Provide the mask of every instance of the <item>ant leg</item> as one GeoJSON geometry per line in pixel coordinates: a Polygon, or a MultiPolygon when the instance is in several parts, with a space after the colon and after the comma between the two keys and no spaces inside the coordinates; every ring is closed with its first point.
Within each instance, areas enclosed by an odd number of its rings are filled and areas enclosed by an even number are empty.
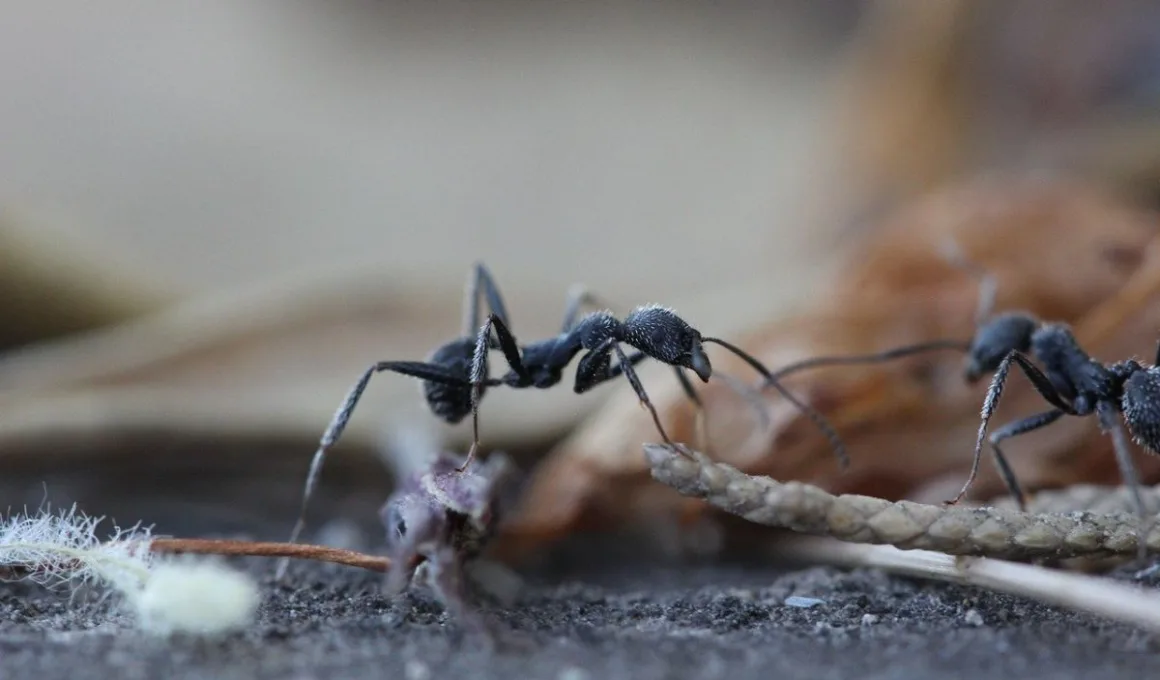
{"type": "MultiPolygon", "coordinates": [[[[305,526],[305,517],[308,506],[318,483],[326,453],[339,439],[371,379],[375,374],[385,371],[391,371],[426,381],[454,385],[465,385],[465,381],[438,365],[419,362],[399,361],[395,362],[378,362],[367,369],[347,394],[321,438],[311,463],[304,489],[299,515],[288,542],[295,543],[305,526]]],[[[276,578],[281,579],[288,565],[288,559],[284,559],[278,567],[276,578]]]]}
{"type": "Polygon", "coordinates": [[[1128,439],[1119,420],[1119,414],[1115,402],[1101,400],[1095,405],[1101,430],[1111,435],[1115,454],[1123,480],[1133,498],[1139,517],[1137,536],[1139,558],[1142,562],[1146,560],[1148,549],[1147,541],[1153,527],[1155,518],[1151,516],[1141,494],[1139,476],[1130,453],[1128,439]]]}
{"type": "Polygon", "coordinates": [[[1157,347],[1156,356],[1154,362],[1154,366],[1160,365],[1160,342],[1157,343],[1157,347]]]}
{"type": "Polygon", "coordinates": [[[987,426],[992,415],[997,406],[1012,363],[1017,353],[1013,350],[1004,357],[993,376],[991,384],[987,392],[982,410],[981,423],[979,427],[970,471],[966,482],[958,494],[953,499],[943,502],[947,505],[957,504],[965,495],[969,487],[976,479],[982,454],[982,448],[987,426]]]}
{"type": "MultiPolygon", "coordinates": [[[[517,342],[506,322],[493,312],[484,325],[490,327],[486,333],[482,328],[478,331],[474,362],[479,362],[482,349],[485,353],[490,344],[490,329],[494,330],[499,343],[499,347],[511,369],[522,379],[528,379],[527,368],[523,365],[521,351],[517,342]]],[[[473,374],[476,369],[473,361],[473,374]]]]}
{"type": "Polygon", "coordinates": [[[501,295],[490,272],[482,262],[478,262],[474,265],[472,274],[468,281],[464,309],[464,327],[463,334],[466,336],[476,332],[481,325],[479,292],[483,292],[490,310],[506,324],[510,324],[509,317],[501,295]]]}
{"type": "Polygon", "coordinates": [[[772,386],[788,401],[808,417],[825,434],[831,445],[842,469],[847,469],[851,463],[844,444],[835,429],[822,414],[810,406],[799,400],[782,385],[767,368],[753,357],[736,346],[719,338],[709,337],[703,337],[701,342],[721,345],[736,355],[752,367],[766,379],[766,385],[772,386]]]}
{"type": "Polygon", "coordinates": [[[1048,379],[1023,354],[1016,350],[1012,350],[1003,359],[995,373],[985,398],[971,468],[966,482],[956,497],[944,503],[948,505],[956,504],[962,499],[977,476],[982,453],[982,447],[989,421],[996,409],[1012,364],[1017,365],[1029,379],[1036,391],[1050,403],[1065,414],[1076,415],[1075,410],[1060,397],[1048,379]]]}
{"type": "Polygon", "coordinates": [[[1013,359],[1032,384],[1037,393],[1054,406],[1068,415],[1080,415],[1073,406],[1065,401],[1048,379],[1026,356],[1017,350],[1012,350],[1013,359]]]}
{"type": "Polygon", "coordinates": [[[682,450],[669,437],[664,429],[658,414],[642,385],[626,354],[617,342],[611,341],[611,349],[617,356],[619,364],[641,402],[649,411],[659,432],[667,445],[674,450],[682,450]]]}
{"type": "Polygon", "coordinates": [[[1026,505],[1025,496],[1010,466],[998,444],[1003,441],[1047,426],[1055,422],[1064,415],[1063,410],[1053,409],[1005,425],[991,434],[989,440],[994,460],[1004,482],[1012,496],[1015,500],[1020,511],[1026,511],[1026,505]]]}
{"type": "Polygon", "coordinates": [[[632,358],[626,355],[615,338],[607,338],[580,358],[577,367],[574,390],[578,394],[584,393],[596,386],[622,373],[627,377],[641,404],[648,408],[656,426],[666,444],[675,450],[681,450],[668,436],[661,423],[658,413],[648,397],[632,365],[644,358],[644,354],[640,352],[635,353],[632,358]],[[613,352],[618,356],[618,366],[610,366],[610,356],[613,352]]]}
{"type": "Polygon", "coordinates": [[[975,318],[975,325],[981,325],[990,315],[993,310],[997,292],[997,281],[994,275],[981,266],[969,260],[963,252],[957,241],[948,236],[943,242],[941,249],[945,258],[953,265],[967,272],[979,281],[979,290],[975,318]]]}
{"type": "MultiPolygon", "coordinates": [[[[583,355],[578,363],[574,391],[578,394],[584,393],[596,386],[621,376],[626,370],[618,359],[618,364],[612,365],[610,359],[612,340],[606,340],[599,346],[583,355]]],[[[627,357],[627,365],[634,366],[649,357],[642,352],[637,351],[627,357]]]]}
{"type": "Polygon", "coordinates": [[[471,408],[473,435],[473,440],[463,464],[457,468],[457,472],[462,473],[472,462],[479,446],[479,405],[482,398],[484,383],[488,375],[488,356],[492,330],[494,323],[495,315],[491,314],[486,322],[478,329],[477,340],[474,350],[470,376],[471,390],[471,408]]]}
{"type": "Polygon", "coordinates": [[[471,401],[473,432],[473,442],[464,463],[456,469],[461,474],[473,460],[479,445],[479,424],[478,411],[483,392],[483,388],[489,384],[487,365],[492,333],[493,328],[498,339],[499,345],[511,369],[522,379],[529,378],[526,369],[522,362],[521,353],[515,338],[504,321],[494,311],[479,329],[473,355],[470,383],[472,388],[471,401]]]}
{"type": "Polygon", "coordinates": [[[479,327],[472,361],[470,382],[471,386],[471,404],[473,435],[473,441],[463,464],[457,468],[457,472],[464,472],[473,460],[480,443],[478,412],[484,389],[488,382],[488,356],[491,345],[492,332],[494,328],[501,349],[512,370],[522,378],[526,376],[526,370],[522,363],[521,357],[517,342],[505,323],[496,313],[492,312],[483,325],[479,327]]]}

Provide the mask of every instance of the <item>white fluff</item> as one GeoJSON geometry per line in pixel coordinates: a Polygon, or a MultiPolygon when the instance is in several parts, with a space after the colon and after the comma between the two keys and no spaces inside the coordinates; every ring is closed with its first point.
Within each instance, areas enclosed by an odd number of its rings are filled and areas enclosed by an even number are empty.
{"type": "Polygon", "coordinates": [[[125,594],[139,588],[147,581],[154,556],[150,550],[150,529],[137,525],[125,530],[115,527],[112,536],[105,542],[96,537],[95,529],[103,518],[93,518],[78,512],[75,503],[69,510],[56,513],[45,510],[35,515],[15,514],[0,524],[0,565],[29,568],[28,579],[50,588],[62,585],[78,586],[104,584],[125,594]]]}
{"type": "Polygon", "coordinates": [[[209,636],[218,635],[247,628],[252,622],[260,601],[257,585],[250,576],[213,560],[189,560],[168,560],[156,563],[145,586],[133,594],[131,601],[142,629],[153,634],[164,636],[180,633],[209,636]]]}
{"type": "Polygon", "coordinates": [[[184,559],[159,559],[151,550],[152,537],[149,529],[137,525],[125,530],[115,527],[111,537],[103,541],[96,536],[95,529],[102,519],[87,516],[77,510],[75,503],[69,510],[56,513],[44,510],[34,515],[23,513],[13,515],[0,523],[0,566],[27,569],[25,578],[47,587],[91,585],[105,586],[122,595],[133,610],[142,629],[155,634],[168,635],[181,632],[198,635],[215,635],[243,628],[252,620],[260,599],[256,583],[248,576],[215,561],[184,559]]]}

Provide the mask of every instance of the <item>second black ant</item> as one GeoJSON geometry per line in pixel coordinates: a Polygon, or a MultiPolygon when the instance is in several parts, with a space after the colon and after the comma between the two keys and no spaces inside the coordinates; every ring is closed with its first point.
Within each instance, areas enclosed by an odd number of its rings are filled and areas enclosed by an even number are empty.
{"type": "Polygon", "coordinates": [[[1096,360],[1081,347],[1068,324],[1043,321],[1026,310],[992,314],[997,287],[995,277],[965,258],[954,243],[947,243],[946,255],[953,264],[971,273],[979,282],[979,297],[975,317],[976,330],[970,342],[936,341],[903,347],[873,355],[811,358],[786,367],[772,374],[778,378],[803,369],[835,364],[865,363],[883,361],[937,349],[960,349],[966,352],[963,375],[968,384],[977,383],[986,373],[993,376],[984,400],[970,473],[959,493],[945,504],[958,504],[977,477],[984,440],[988,443],[1000,475],[1020,510],[1026,511],[1026,497],[1000,446],[1003,441],[1052,425],[1064,416],[1096,416],[1102,432],[1111,436],[1118,467],[1140,518],[1138,541],[1141,557],[1146,554],[1152,520],[1141,493],[1139,474],[1133,462],[1121,416],[1133,440],[1152,455],[1160,452],[1160,344],[1152,366],[1132,358],[1107,364],[1096,360]],[[988,426],[1013,366],[1017,367],[1052,408],[1006,424],[987,435],[988,426]]]}

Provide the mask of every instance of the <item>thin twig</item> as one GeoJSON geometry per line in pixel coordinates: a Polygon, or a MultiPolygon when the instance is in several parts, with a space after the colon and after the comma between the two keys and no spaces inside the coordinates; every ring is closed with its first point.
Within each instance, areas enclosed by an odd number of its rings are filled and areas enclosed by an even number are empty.
{"type": "Polygon", "coordinates": [[[151,549],[155,552],[209,554],[226,556],[283,557],[336,563],[386,574],[392,564],[389,558],[362,553],[350,550],[314,545],[279,542],[259,542],[218,539],[156,538],[151,541],[151,549]]]}

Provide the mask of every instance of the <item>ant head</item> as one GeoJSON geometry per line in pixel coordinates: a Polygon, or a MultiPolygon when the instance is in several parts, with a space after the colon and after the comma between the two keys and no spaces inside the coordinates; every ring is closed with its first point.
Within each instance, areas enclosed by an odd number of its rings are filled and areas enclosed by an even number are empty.
{"type": "Polygon", "coordinates": [[[994,372],[1005,357],[1013,350],[1024,352],[1029,350],[1032,336],[1039,324],[1035,318],[1026,313],[1015,312],[997,315],[978,328],[970,344],[964,374],[967,381],[973,383],[985,374],[994,372]]]}
{"type": "Polygon", "coordinates": [[[678,316],[673,310],[656,305],[634,309],[625,319],[626,341],[648,355],[665,363],[693,370],[703,382],[708,382],[712,374],[712,365],[704,350],[701,333],[678,316]]]}
{"type": "Polygon", "coordinates": [[[1151,367],[1146,369],[1141,368],[1130,375],[1124,382],[1121,403],[1121,409],[1127,426],[1135,441],[1152,452],[1160,452],[1160,368],[1151,367]]]}

